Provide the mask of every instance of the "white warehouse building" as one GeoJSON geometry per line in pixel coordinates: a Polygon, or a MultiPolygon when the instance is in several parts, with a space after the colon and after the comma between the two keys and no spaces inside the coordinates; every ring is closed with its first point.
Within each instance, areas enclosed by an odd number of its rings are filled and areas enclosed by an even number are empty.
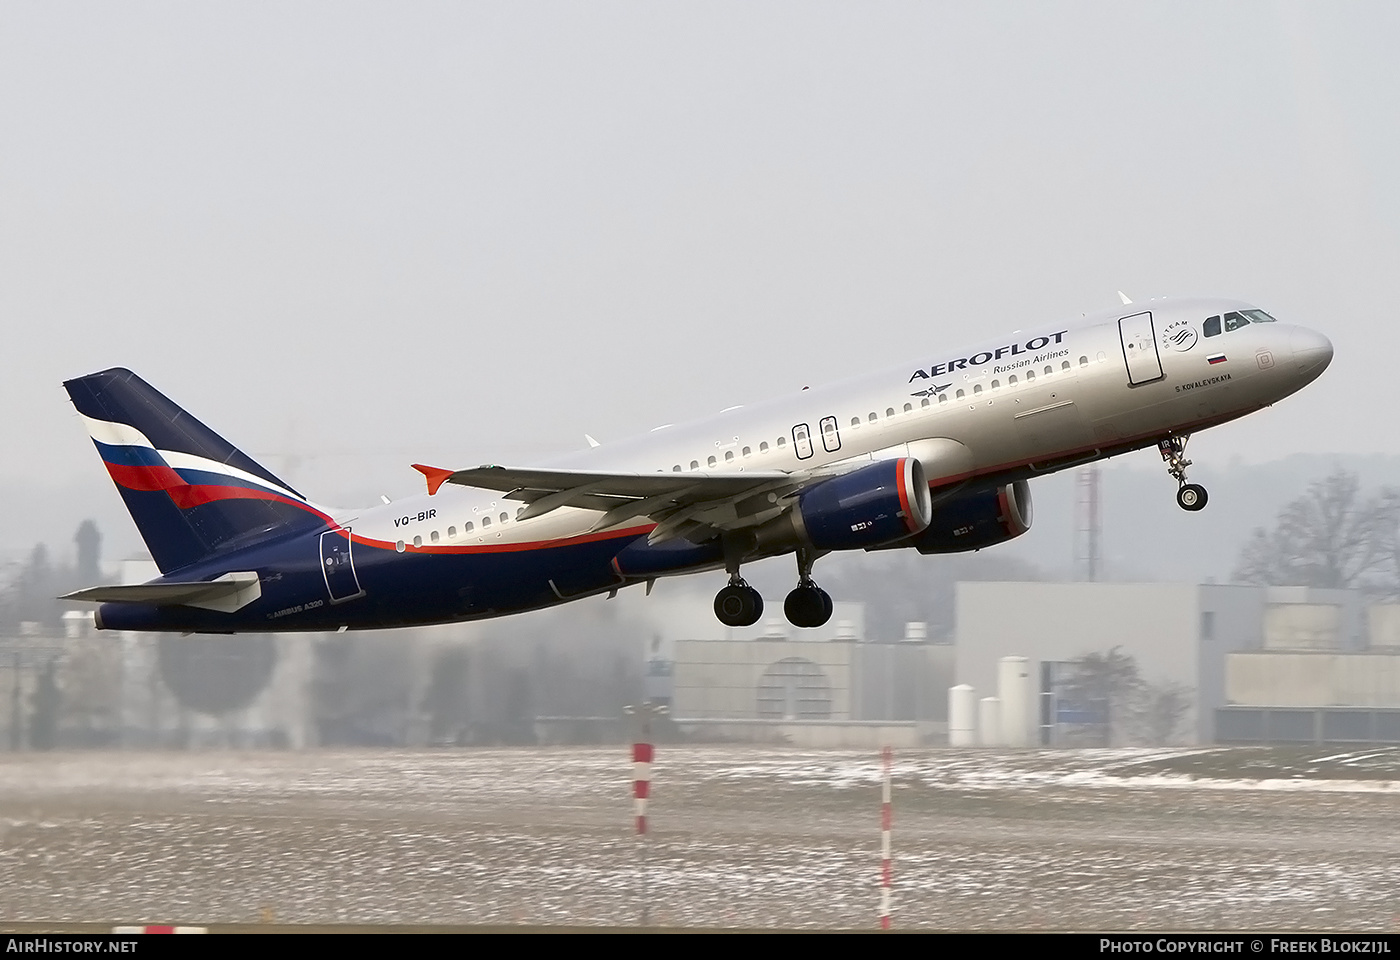
{"type": "Polygon", "coordinates": [[[1054,706],[1055,679],[1061,668],[1086,655],[1117,650],[1134,658],[1141,679],[1156,684],[1174,683],[1191,690],[1192,709],[1184,720],[1185,739],[1206,744],[1218,740],[1217,722],[1231,710],[1294,702],[1300,694],[1259,683],[1261,667],[1234,670],[1240,690],[1229,690],[1227,665],[1234,657],[1296,656],[1296,650],[1335,656],[1356,654],[1369,646],[1365,612],[1359,597],[1351,592],[1241,585],[1136,583],[965,582],[956,585],[956,682],[973,686],[977,697],[998,695],[998,664],[1004,657],[1026,657],[1036,702],[1031,707],[1030,743],[1054,744],[1056,725],[1066,721],[1054,706]]]}

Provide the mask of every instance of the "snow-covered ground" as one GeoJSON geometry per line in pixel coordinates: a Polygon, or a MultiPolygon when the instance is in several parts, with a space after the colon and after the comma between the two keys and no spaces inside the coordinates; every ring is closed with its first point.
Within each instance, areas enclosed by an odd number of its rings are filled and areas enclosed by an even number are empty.
{"type": "MultiPolygon", "coordinates": [[[[878,919],[880,759],[869,752],[661,745],[653,769],[652,832],[644,852],[633,835],[630,756],[624,747],[381,752],[8,754],[0,769],[0,920],[358,923],[635,924],[648,900],[653,921],[673,925],[870,928],[878,919]]],[[[1057,751],[923,750],[897,754],[894,765],[894,925],[963,929],[1396,929],[1400,922],[1400,751],[1125,750],[1057,751]]]]}

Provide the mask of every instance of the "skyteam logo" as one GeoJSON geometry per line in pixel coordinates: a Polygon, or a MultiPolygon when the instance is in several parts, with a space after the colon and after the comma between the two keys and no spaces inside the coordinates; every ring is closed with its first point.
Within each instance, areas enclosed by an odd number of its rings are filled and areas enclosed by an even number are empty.
{"type": "Polygon", "coordinates": [[[1198,334],[1189,320],[1178,320],[1167,326],[1163,333],[1162,343],[1165,348],[1181,352],[1186,352],[1193,348],[1198,340],[1198,334]]]}

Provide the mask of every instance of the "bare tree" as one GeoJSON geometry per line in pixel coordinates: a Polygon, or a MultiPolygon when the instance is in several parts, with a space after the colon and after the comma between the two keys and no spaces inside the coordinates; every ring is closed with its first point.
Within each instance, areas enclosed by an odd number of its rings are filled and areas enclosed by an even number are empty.
{"type": "Polygon", "coordinates": [[[1115,742],[1115,731],[1121,734],[1134,713],[1143,684],[1134,658],[1116,646],[1106,653],[1090,653],[1070,661],[1073,670],[1060,682],[1059,696],[1066,702],[1076,704],[1081,711],[1102,716],[1102,745],[1109,746],[1115,742]]]}
{"type": "Polygon", "coordinates": [[[1175,742],[1183,721],[1190,712],[1193,701],[1193,690],[1177,682],[1168,680],[1158,684],[1144,683],[1138,692],[1137,713],[1135,726],[1136,738],[1149,745],[1167,745],[1175,742]]]}
{"type": "Polygon", "coordinates": [[[1396,586],[1396,532],[1400,517],[1400,491],[1386,487],[1373,494],[1363,495],[1357,475],[1339,468],[1327,477],[1310,485],[1305,494],[1283,507],[1272,529],[1257,528],[1243,549],[1234,572],[1235,580],[1246,583],[1360,590],[1379,595],[1394,594],[1396,586]]]}

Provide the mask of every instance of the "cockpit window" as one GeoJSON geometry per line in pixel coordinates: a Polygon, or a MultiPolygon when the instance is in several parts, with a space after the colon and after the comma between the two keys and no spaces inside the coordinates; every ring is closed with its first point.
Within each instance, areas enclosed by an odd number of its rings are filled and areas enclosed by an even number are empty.
{"type": "Polygon", "coordinates": [[[1224,315],[1224,330],[1228,333],[1250,323],[1249,319],[1237,312],[1232,312],[1224,315]]]}
{"type": "Polygon", "coordinates": [[[1254,309],[1241,311],[1251,322],[1260,323],[1276,322],[1275,318],[1261,310],[1254,309]]]}
{"type": "Polygon", "coordinates": [[[1204,336],[1209,337],[1218,336],[1221,332],[1221,316],[1212,316],[1205,321],[1203,326],[1204,330],[1204,336]]]}

